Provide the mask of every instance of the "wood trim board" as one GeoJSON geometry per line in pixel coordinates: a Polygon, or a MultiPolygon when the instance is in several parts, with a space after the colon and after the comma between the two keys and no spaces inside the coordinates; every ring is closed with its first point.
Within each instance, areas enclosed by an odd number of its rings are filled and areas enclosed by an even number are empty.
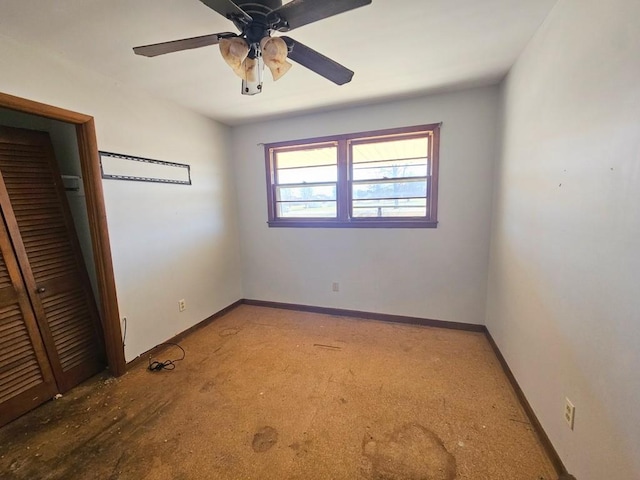
{"type": "Polygon", "coordinates": [[[485,332],[486,328],[482,325],[438,320],[388,314],[325,307],[293,304],[249,299],[243,299],[242,304],[271,308],[300,311],[350,317],[362,319],[369,319],[395,323],[436,327],[475,332],[485,332]]]}

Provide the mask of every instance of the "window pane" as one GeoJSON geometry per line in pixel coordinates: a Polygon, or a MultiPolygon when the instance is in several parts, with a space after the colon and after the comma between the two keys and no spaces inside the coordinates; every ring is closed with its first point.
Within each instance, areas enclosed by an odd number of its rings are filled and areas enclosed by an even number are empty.
{"type": "Polygon", "coordinates": [[[353,202],[353,217],[357,218],[386,217],[422,217],[426,216],[427,210],[427,205],[426,198],[418,198],[414,199],[376,200],[357,200],[353,202]]]}
{"type": "Polygon", "coordinates": [[[306,167],[314,166],[333,165],[337,164],[337,146],[326,147],[286,151],[277,151],[275,156],[276,162],[276,166],[278,170],[284,169],[306,167]]]}
{"type": "Polygon", "coordinates": [[[427,179],[429,175],[429,139],[425,137],[357,144],[352,145],[352,217],[360,218],[426,217],[427,213],[427,179]]]}
{"type": "Polygon", "coordinates": [[[404,181],[384,183],[354,183],[352,197],[354,200],[361,199],[386,199],[416,197],[426,197],[426,178],[413,181],[404,181]]]}
{"type": "Polygon", "coordinates": [[[277,184],[293,184],[327,182],[337,182],[337,169],[336,164],[332,166],[305,167],[299,168],[283,169],[277,170],[277,184]]]}
{"type": "Polygon", "coordinates": [[[383,160],[391,160],[415,158],[424,158],[428,157],[429,148],[428,150],[429,141],[427,137],[415,138],[402,140],[384,141],[374,143],[352,144],[352,154],[354,163],[367,162],[383,160]]]}
{"type": "Polygon", "coordinates": [[[361,163],[353,165],[353,177],[354,181],[363,180],[393,179],[407,177],[426,177],[428,173],[426,159],[417,159],[415,160],[406,160],[370,163],[361,163]]]}
{"type": "Polygon", "coordinates": [[[337,214],[337,202],[325,201],[323,202],[305,202],[277,203],[277,214],[278,218],[336,218],[337,214]]]}
{"type": "Polygon", "coordinates": [[[336,186],[335,185],[317,186],[293,187],[277,187],[276,192],[276,201],[313,201],[336,200],[336,186]]]}

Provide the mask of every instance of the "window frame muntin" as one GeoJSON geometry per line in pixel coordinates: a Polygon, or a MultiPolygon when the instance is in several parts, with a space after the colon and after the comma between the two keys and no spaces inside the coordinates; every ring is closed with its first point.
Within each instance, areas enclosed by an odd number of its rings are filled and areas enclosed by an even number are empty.
{"type": "Polygon", "coordinates": [[[334,135],[264,144],[267,191],[268,227],[321,228],[437,228],[438,185],[440,130],[443,122],[412,126],[334,135]],[[427,180],[427,217],[381,217],[353,218],[352,179],[353,175],[352,144],[375,143],[385,137],[421,138],[426,134],[429,138],[429,152],[428,159],[430,170],[427,180]],[[336,188],[337,216],[333,218],[277,218],[276,189],[278,185],[275,181],[277,168],[275,151],[287,151],[319,148],[332,145],[337,146],[337,177],[336,188]]]}

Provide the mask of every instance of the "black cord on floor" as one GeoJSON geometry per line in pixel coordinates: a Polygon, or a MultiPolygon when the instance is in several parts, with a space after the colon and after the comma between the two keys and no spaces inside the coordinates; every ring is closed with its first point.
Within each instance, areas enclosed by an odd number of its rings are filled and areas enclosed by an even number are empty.
{"type": "Polygon", "coordinates": [[[148,370],[151,371],[171,370],[175,369],[175,362],[183,360],[185,358],[186,354],[185,350],[177,343],[171,343],[162,343],[153,348],[157,348],[164,345],[178,347],[182,352],[182,357],[177,359],[171,360],[167,360],[163,362],[156,361],[152,361],[151,356],[149,356],[149,363],[148,370]]]}

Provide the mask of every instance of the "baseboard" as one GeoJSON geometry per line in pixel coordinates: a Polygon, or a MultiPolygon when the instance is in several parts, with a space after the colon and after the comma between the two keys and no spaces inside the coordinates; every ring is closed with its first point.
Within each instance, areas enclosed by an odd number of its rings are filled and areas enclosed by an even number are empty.
{"type": "Polygon", "coordinates": [[[573,478],[568,473],[561,459],[534,412],[523,391],[519,385],[509,366],[496,343],[490,333],[488,329],[485,329],[486,336],[491,346],[493,351],[501,365],[527,416],[544,449],[552,463],[560,479],[568,479],[573,478]]]}
{"type": "MultiPolygon", "coordinates": [[[[242,304],[244,300],[240,299],[224,308],[198,323],[162,343],[178,343],[191,334],[208,325],[217,319],[233,310],[242,304]]],[[[159,351],[158,346],[155,346],[144,352],[131,361],[127,363],[127,370],[133,368],[146,359],[151,352],[157,353],[159,351]]]]}
{"type": "Polygon", "coordinates": [[[471,324],[405,316],[396,315],[335,308],[303,305],[247,299],[243,299],[242,303],[249,305],[280,309],[300,311],[365,319],[369,319],[395,323],[399,323],[443,328],[476,332],[486,332],[485,325],[471,324]]]}
{"type": "MultiPolygon", "coordinates": [[[[193,326],[162,343],[178,343],[189,335],[208,325],[218,318],[230,312],[242,304],[271,308],[291,310],[367,319],[379,320],[388,322],[427,326],[476,332],[486,332],[484,325],[470,324],[421,318],[342,309],[275,302],[247,299],[240,299],[193,326]]],[[[147,358],[152,351],[155,355],[161,350],[154,346],[126,364],[128,370],[133,368],[147,358]]]]}

